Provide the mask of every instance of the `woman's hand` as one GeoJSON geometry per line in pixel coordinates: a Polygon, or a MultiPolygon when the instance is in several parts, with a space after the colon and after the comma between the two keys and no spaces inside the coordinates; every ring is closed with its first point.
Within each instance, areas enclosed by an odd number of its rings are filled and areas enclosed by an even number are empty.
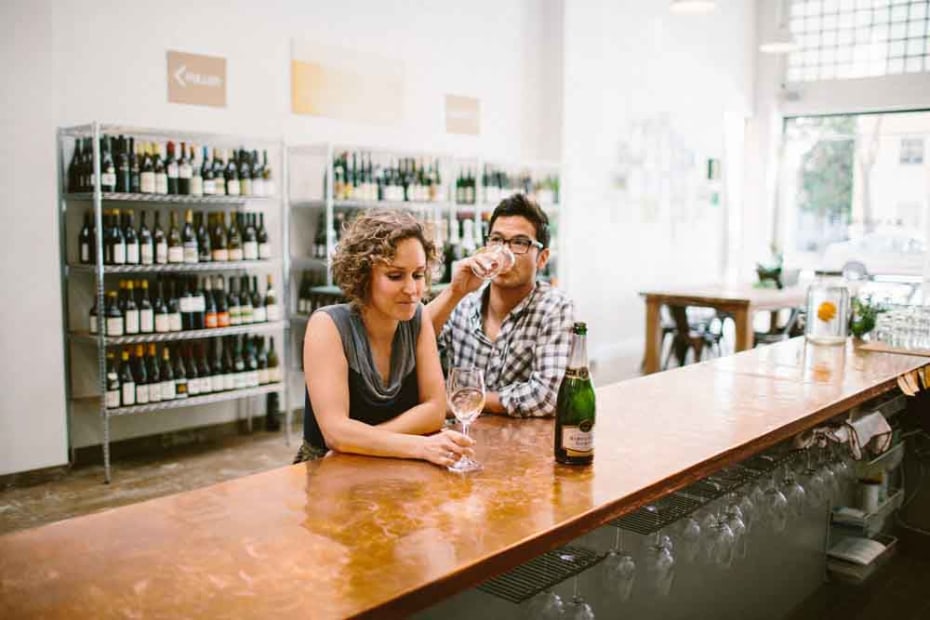
{"type": "Polygon", "coordinates": [[[474,443],[474,440],[458,432],[450,430],[442,430],[441,432],[425,437],[421,451],[420,458],[439,466],[447,467],[458,461],[462,455],[471,457],[474,453],[471,447],[474,443]]]}

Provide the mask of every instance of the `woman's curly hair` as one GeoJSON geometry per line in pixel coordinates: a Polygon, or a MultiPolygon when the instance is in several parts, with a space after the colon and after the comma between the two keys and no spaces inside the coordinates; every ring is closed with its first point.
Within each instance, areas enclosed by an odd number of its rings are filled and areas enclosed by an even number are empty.
{"type": "Polygon", "coordinates": [[[360,214],[346,225],[333,257],[331,266],[334,280],[352,304],[365,304],[369,300],[372,269],[376,263],[387,263],[395,257],[398,243],[409,238],[417,239],[423,247],[427,260],[425,278],[427,288],[430,284],[432,271],[438,261],[438,254],[435,245],[421,223],[411,213],[391,210],[375,210],[360,214]]]}

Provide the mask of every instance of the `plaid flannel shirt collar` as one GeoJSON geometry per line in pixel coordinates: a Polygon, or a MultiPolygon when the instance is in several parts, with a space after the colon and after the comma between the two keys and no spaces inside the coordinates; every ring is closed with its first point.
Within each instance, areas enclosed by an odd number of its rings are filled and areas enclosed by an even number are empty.
{"type": "MultiPolygon", "coordinates": [[[[486,284],[484,288],[471,298],[471,306],[467,315],[469,320],[470,330],[489,344],[491,344],[483,330],[483,309],[487,307],[490,291],[490,284],[486,284]]],[[[521,302],[511,310],[504,322],[519,319],[528,309],[533,300],[543,284],[537,280],[532,290],[521,302]]]]}

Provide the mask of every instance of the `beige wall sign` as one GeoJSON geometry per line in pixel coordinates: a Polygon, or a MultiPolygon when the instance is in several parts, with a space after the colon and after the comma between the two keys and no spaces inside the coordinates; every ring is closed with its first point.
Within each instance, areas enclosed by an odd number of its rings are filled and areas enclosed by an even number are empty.
{"type": "Polygon", "coordinates": [[[168,102],[218,107],[226,107],[226,58],[210,56],[168,50],[167,55],[168,102]]]}
{"type": "Polygon", "coordinates": [[[480,100],[476,98],[446,94],[445,99],[445,114],[446,132],[455,134],[480,135],[480,100]]]}

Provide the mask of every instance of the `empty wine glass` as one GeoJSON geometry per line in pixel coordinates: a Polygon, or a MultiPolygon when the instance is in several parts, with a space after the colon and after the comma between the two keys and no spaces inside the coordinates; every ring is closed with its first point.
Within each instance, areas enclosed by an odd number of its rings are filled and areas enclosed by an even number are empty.
{"type": "Polygon", "coordinates": [[[660,596],[667,596],[670,591],[674,577],[675,558],[672,552],[671,539],[662,533],[662,530],[658,528],[660,515],[656,506],[649,505],[644,508],[655,515],[656,530],[649,545],[646,550],[645,559],[646,569],[651,577],[650,582],[660,596]]]}
{"type": "Polygon", "coordinates": [[[821,468],[815,467],[812,462],[811,449],[808,448],[806,456],[806,465],[802,470],[800,474],[800,478],[806,491],[808,501],[810,506],[815,508],[821,505],[830,498],[821,468]]]}
{"type": "Polygon", "coordinates": [[[485,280],[490,280],[498,275],[511,269],[515,261],[515,256],[506,244],[495,244],[481,247],[472,255],[471,269],[476,276],[485,280]]]}
{"type": "Polygon", "coordinates": [[[578,576],[573,577],[573,595],[572,599],[567,606],[565,610],[565,617],[571,620],[595,620],[595,615],[591,607],[580,595],[578,589],[578,576]]]}
{"type": "Polygon", "coordinates": [[[785,497],[788,503],[790,514],[796,517],[801,516],[807,503],[807,494],[803,486],[799,484],[792,469],[786,464],[783,480],[782,478],[782,489],[785,497]]]}
{"type": "Polygon", "coordinates": [[[736,559],[746,558],[748,546],[747,527],[745,523],[742,511],[737,504],[731,504],[722,516],[723,520],[730,529],[734,537],[733,546],[733,557],[736,559]]]}
{"type": "Polygon", "coordinates": [[[695,516],[691,514],[679,520],[679,537],[684,555],[684,558],[689,562],[693,562],[697,557],[700,547],[702,528],[700,523],[695,516]]]}
{"type": "Polygon", "coordinates": [[[561,597],[556,593],[551,590],[546,590],[531,598],[526,607],[526,618],[533,620],[559,620],[565,617],[565,606],[561,597]]]}
{"type": "Polygon", "coordinates": [[[732,563],[736,538],[732,530],[728,524],[725,515],[716,515],[713,524],[708,528],[708,533],[705,538],[705,555],[707,562],[722,568],[728,568],[732,563]]]}
{"type": "Polygon", "coordinates": [[[604,569],[603,578],[605,586],[611,591],[616,591],[621,601],[627,601],[631,595],[635,577],[636,567],[635,562],[631,554],[622,548],[622,530],[618,527],[616,531],[616,537],[614,546],[608,553],[604,561],[604,569]]]}
{"type": "Polygon", "coordinates": [[[774,532],[783,532],[787,524],[788,508],[788,500],[779,488],[776,481],[777,475],[777,470],[773,470],[769,486],[763,492],[763,499],[764,515],[774,532]]]}
{"type": "MultiPolygon", "coordinates": [[[[450,370],[447,385],[447,396],[450,408],[462,426],[462,432],[467,438],[469,428],[473,421],[478,417],[484,406],[485,398],[485,387],[482,369],[474,368],[455,367],[450,370]]],[[[462,454],[459,460],[448,467],[449,471],[463,473],[477,471],[482,469],[482,465],[473,459],[462,454]]]]}

